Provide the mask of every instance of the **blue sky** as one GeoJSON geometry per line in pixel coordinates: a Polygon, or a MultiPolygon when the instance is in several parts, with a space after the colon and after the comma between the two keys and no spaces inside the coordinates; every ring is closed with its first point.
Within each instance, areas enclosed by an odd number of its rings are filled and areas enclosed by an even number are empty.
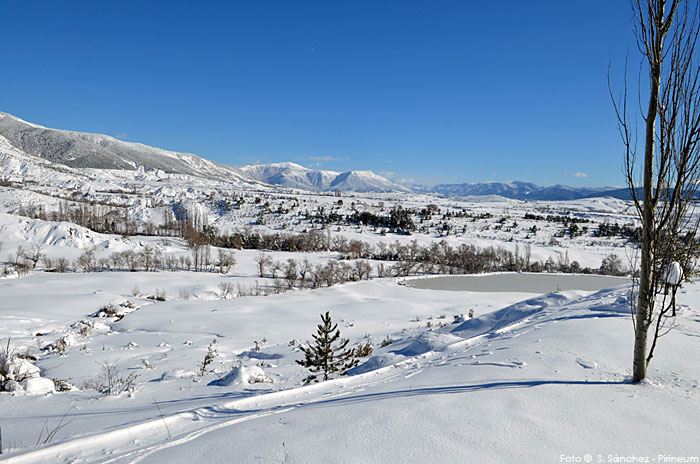
{"type": "MultiPolygon", "coordinates": [[[[307,2],[299,1],[211,2],[195,6],[193,2],[34,2],[0,0],[4,18],[0,52],[0,110],[48,127],[100,133],[164,148],[192,153],[230,165],[285,161],[336,170],[366,169],[427,183],[523,180],[546,185],[623,185],[621,145],[607,89],[606,72],[609,55],[613,58],[613,77],[619,85],[631,31],[630,7],[627,1],[495,1],[307,2]]],[[[639,59],[632,41],[630,68],[636,71],[639,59]]]]}

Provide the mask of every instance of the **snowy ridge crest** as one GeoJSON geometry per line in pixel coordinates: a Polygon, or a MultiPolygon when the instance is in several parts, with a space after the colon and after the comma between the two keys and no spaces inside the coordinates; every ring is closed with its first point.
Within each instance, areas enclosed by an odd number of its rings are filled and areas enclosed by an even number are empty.
{"type": "Polygon", "coordinates": [[[28,155],[44,159],[53,163],[80,169],[89,168],[134,171],[140,169],[151,171],[161,170],[167,173],[188,175],[224,181],[251,182],[250,178],[235,168],[208,161],[193,154],[173,152],[136,143],[122,141],[106,135],[51,129],[29,123],[6,113],[0,113],[0,135],[12,146],[28,155]]]}

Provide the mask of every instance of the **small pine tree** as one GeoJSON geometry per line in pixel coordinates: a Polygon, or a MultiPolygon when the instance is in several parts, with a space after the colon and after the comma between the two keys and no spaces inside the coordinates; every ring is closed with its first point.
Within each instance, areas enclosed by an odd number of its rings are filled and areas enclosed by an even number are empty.
{"type": "Polygon", "coordinates": [[[208,347],[208,350],[203,360],[199,365],[200,369],[199,373],[200,377],[206,375],[209,366],[214,360],[218,356],[218,352],[216,347],[217,343],[216,337],[208,347]]]}
{"type": "Polygon", "coordinates": [[[321,315],[322,324],[317,325],[317,334],[311,335],[315,341],[314,345],[307,348],[302,346],[301,350],[305,353],[305,359],[295,361],[308,369],[313,373],[306,378],[305,383],[318,382],[318,378],[322,376],[324,381],[328,380],[332,374],[337,373],[342,376],[350,369],[360,363],[355,357],[355,350],[346,348],[349,340],[340,338],[340,332],[337,328],[337,324],[333,324],[328,311],[321,315]]]}

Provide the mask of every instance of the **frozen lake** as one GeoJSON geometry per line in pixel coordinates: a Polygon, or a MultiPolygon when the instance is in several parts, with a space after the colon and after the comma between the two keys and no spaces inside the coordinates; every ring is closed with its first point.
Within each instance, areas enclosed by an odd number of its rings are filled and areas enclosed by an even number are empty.
{"type": "Polygon", "coordinates": [[[572,290],[594,291],[625,284],[630,282],[630,278],[595,275],[527,273],[505,273],[499,274],[448,276],[440,276],[406,280],[406,285],[415,288],[437,290],[481,292],[518,292],[544,294],[557,291],[572,290]]]}

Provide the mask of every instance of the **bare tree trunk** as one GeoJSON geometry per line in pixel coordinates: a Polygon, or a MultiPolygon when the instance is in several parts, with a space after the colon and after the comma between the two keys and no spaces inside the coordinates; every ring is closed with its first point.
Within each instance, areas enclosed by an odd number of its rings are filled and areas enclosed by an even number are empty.
{"type": "MultiPolygon", "coordinates": [[[[654,152],[656,140],[656,121],[658,113],[661,82],[661,67],[664,51],[664,38],[669,29],[678,0],[674,0],[670,17],[665,21],[665,0],[660,0],[657,4],[648,4],[649,28],[654,32],[644,38],[647,58],[650,68],[650,93],[646,117],[643,186],[641,264],[635,328],[635,342],[633,360],[633,382],[639,382],[647,376],[647,346],[648,330],[652,320],[652,308],[651,299],[656,296],[653,287],[654,254],[655,240],[657,233],[655,221],[656,196],[654,190],[654,152]]],[[[640,20],[645,13],[639,2],[640,20]]],[[[662,186],[656,185],[657,190],[662,186]]]]}
{"type": "Polygon", "coordinates": [[[654,296],[651,288],[652,280],[652,269],[654,230],[653,224],[654,220],[654,205],[652,200],[653,192],[653,170],[655,126],[660,84],[658,66],[651,74],[651,91],[647,116],[643,184],[643,232],[642,241],[640,278],[635,326],[635,340],[633,364],[633,382],[638,382],[646,378],[647,366],[646,358],[648,326],[650,318],[649,298],[654,296]]]}

